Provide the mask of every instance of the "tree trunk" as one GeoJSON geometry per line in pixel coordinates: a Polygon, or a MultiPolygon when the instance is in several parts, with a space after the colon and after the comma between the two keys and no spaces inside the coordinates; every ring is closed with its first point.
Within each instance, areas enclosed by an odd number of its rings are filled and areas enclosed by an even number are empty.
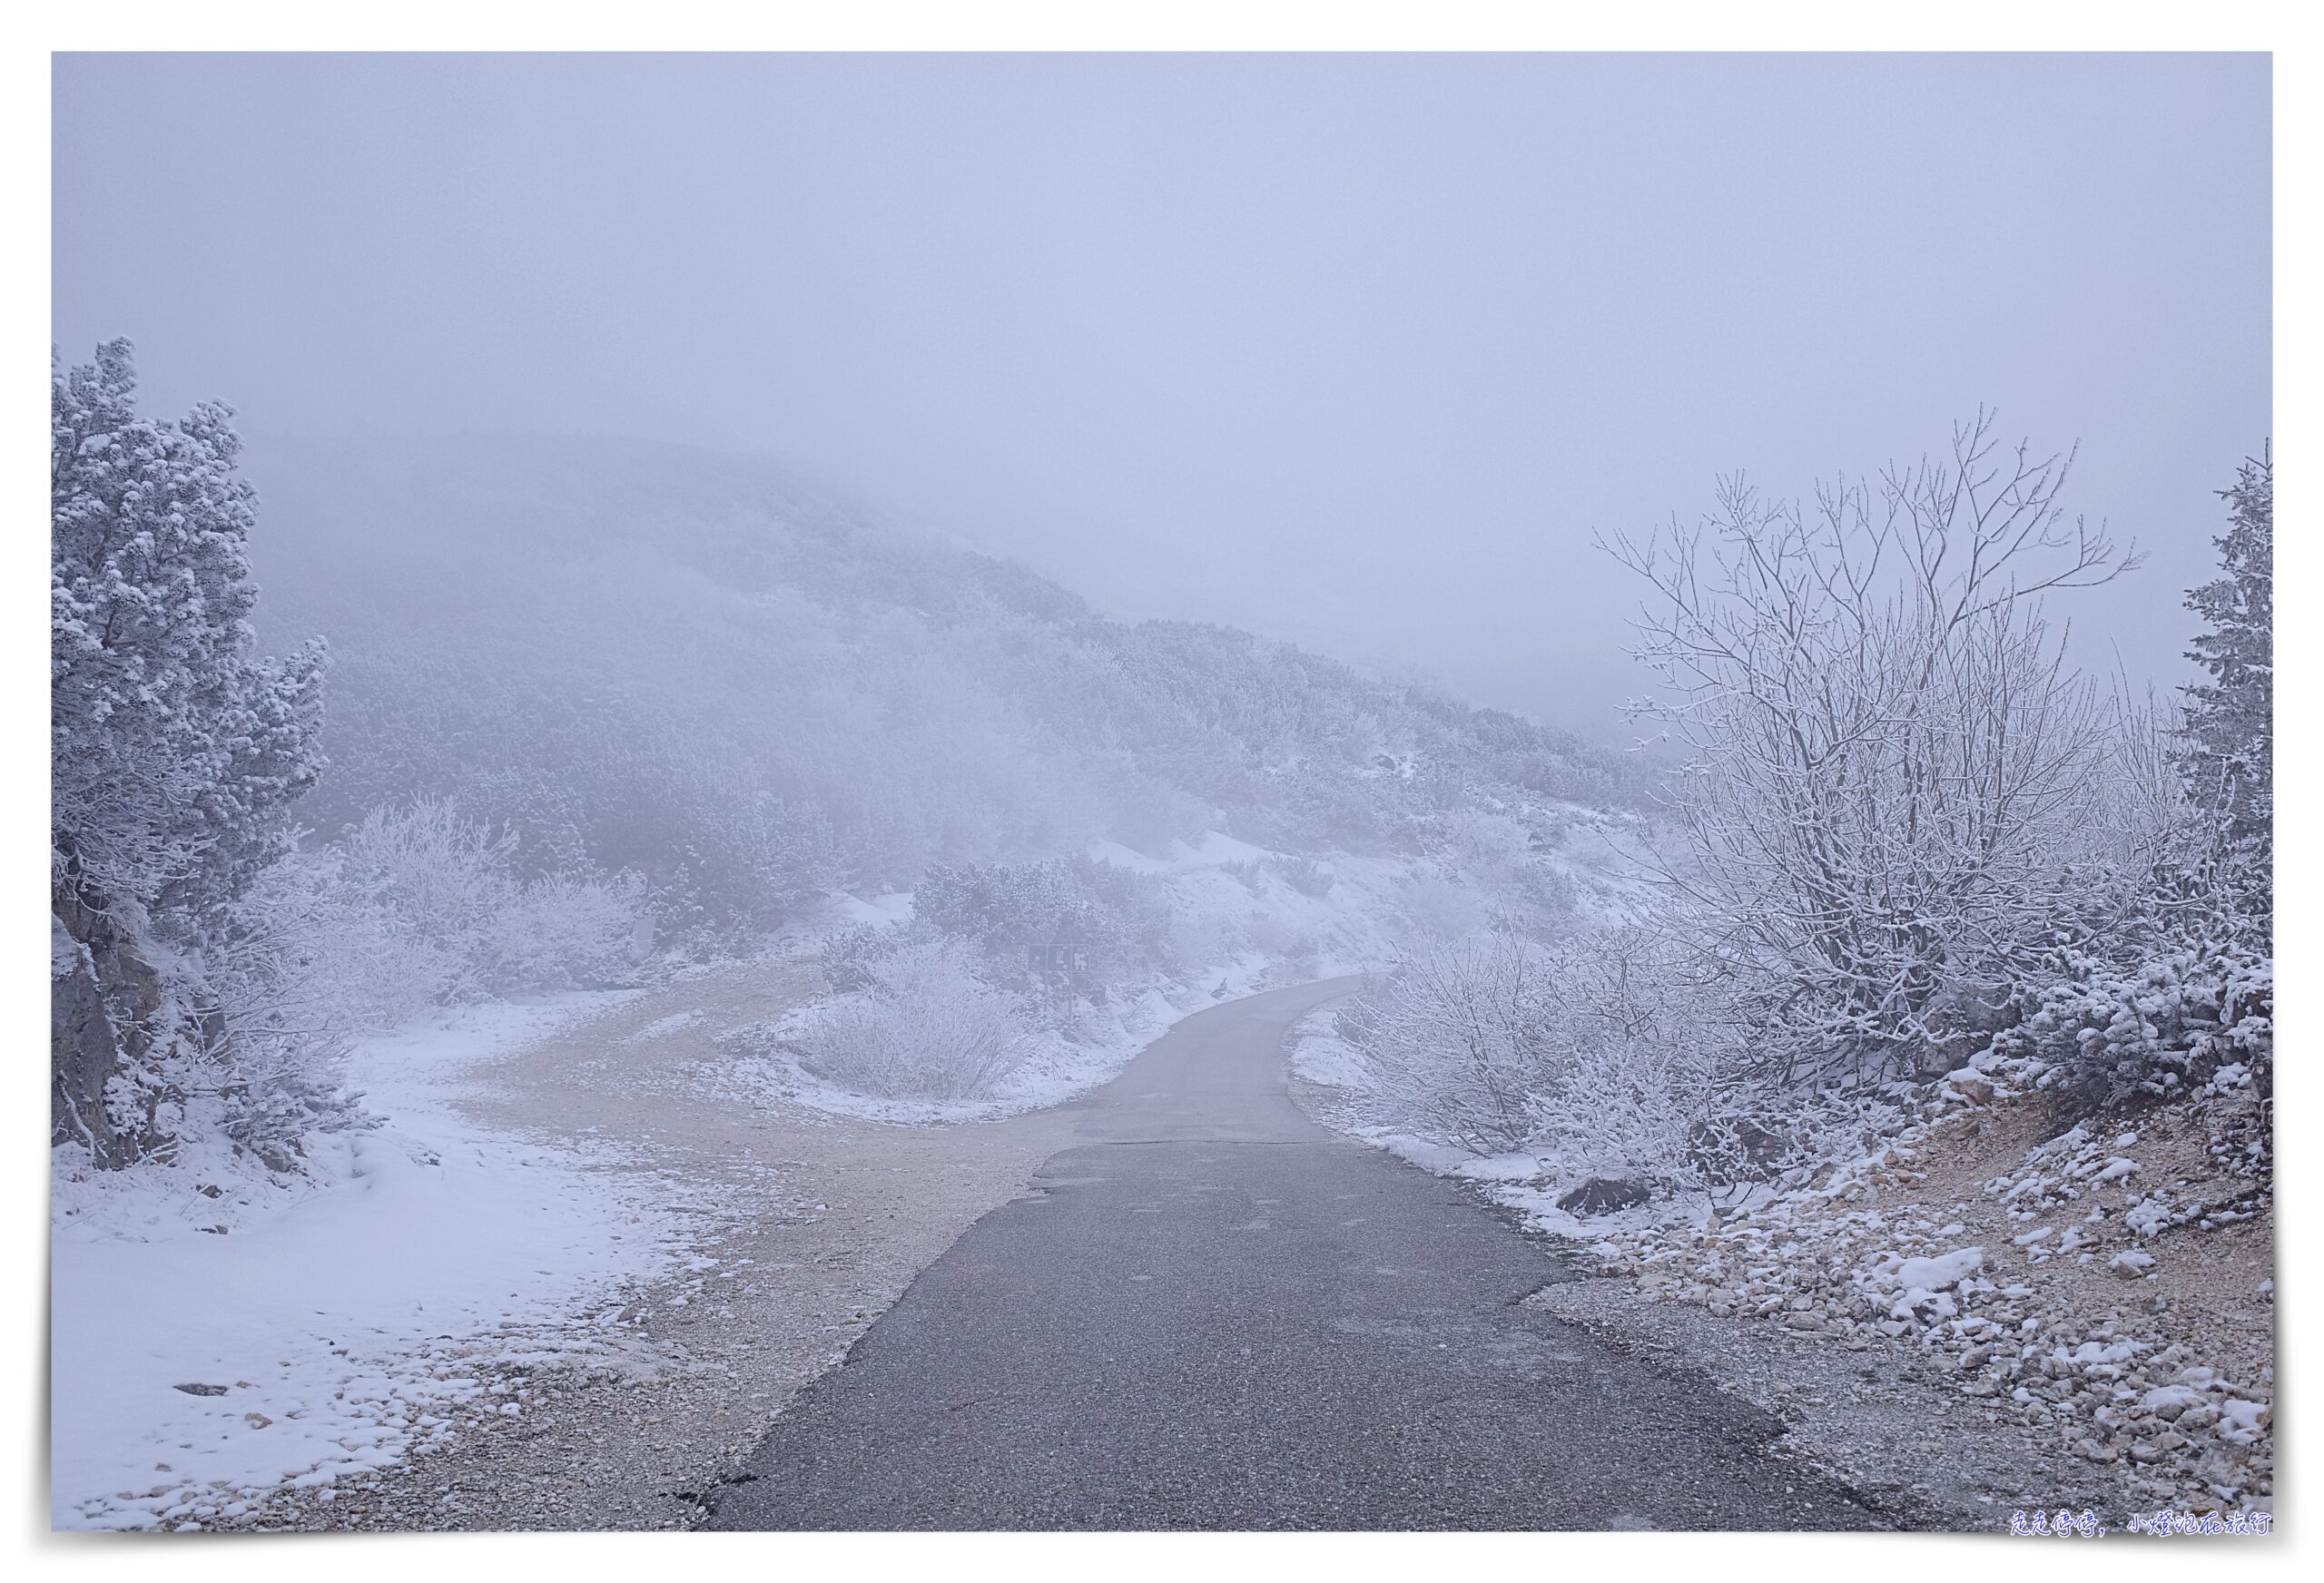
{"type": "Polygon", "coordinates": [[[69,870],[53,891],[52,950],[52,1145],[83,1142],[99,1168],[114,1169],[133,1162],[159,1141],[131,1116],[116,1114],[107,1092],[151,1045],[164,999],[162,978],[99,899],[80,887],[69,870]]]}

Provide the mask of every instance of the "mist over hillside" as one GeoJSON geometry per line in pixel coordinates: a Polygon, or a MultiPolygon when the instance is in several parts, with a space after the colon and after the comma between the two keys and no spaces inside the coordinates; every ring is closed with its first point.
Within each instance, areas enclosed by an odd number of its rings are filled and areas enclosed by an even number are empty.
{"type": "Polygon", "coordinates": [[[251,459],[261,504],[252,546],[268,644],[321,632],[334,649],[325,743],[331,767],[300,817],[327,836],[395,799],[437,794],[517,831],[528,865],[633,870],[722,918],[767,924],[822,891],[906,890],[930,862],[1015,860],[1074,851],[1100,838],[1147,851],[1215,830],[1275,850],[1419,853],[1445,839],[1445,815],[1478,808],[1524,821],[1554,805],[1626,801],[1635,776],[1617,752],[1438,692],[1373,680],[1340,662],[1230,628],[1171,622],[1118,623],[1025,567],[901,532],[758,459],[639,441],[497,436],[346,442],[269,442],[251,459]]]}
{"type": "Polygon", "coordinates": [[[1274,50],[1024,47],[980,49],[953,7],[937,49],[794,50],[754,12],[745,50],[566,51],[547,25],[487,51],[312,52],[206,12],[195,52],[125,44],[49,59],[51,292],[50,1061],[44,1478],[51,1530],[1037,1532],[1935,1529],[2068,1537],[2268,1535],[2275,1500],[2273,54],[2240,12],[2229,50],[1979,52],[1716,51],[1560,52],[1555,27],[1400,54],[1319,21],[1274,50]]]}

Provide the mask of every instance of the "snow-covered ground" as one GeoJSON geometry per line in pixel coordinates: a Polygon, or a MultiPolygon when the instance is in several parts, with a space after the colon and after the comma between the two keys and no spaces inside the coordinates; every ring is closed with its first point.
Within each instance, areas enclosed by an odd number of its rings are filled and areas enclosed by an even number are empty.
{"type": "MultiPolygon", "coordinates": [[[[236,1515],[252,1496],[287,1482],[302,1488],[357,1480],[450,1434],[444,1412],[509,1390],[489,1377],[497,1367],[596,1346],[596,1313],[625,1284],[651,1278],[679,1252],[676,1223],[618,1162],[494,1131],[462,1116],[452,1099],[463,1076],[620,1001],[621,995],[594,994],[476,1008],[361,1045],[350,1067],[382,1128],[330,1139],[310,1183],[285,1183],[197,1162],[93,1181],[61,1154],[52,1204],[52,1522],[60,1529],[183,1526],[236,1515]]],[[[512,1395],[497,1411],[520,1415],[525,1404],[512,1395]]]]}

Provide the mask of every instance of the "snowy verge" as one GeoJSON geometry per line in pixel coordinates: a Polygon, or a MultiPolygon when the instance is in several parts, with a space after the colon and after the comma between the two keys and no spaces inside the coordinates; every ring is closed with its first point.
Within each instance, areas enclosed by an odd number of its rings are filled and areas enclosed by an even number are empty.
{"type": "Polygon", "coordinates": [[[583,1317],[627,1283],[650,1278],[677,1253],[677,1219],[615,1164],[484,1128],[456,1112],[453,1088],[478,1064],[522,1050],[629,997],[600,992],[478,1008],[361,1044],[350,1070],[383,1126],[324,1140],[309,1180],[278,1177],[225,1159],[146,1165],[129,1175],[78,1170],[72,1150],[57,1151],[53,1187],[51,1348],[52,1524],[58,1529],[189,1527],[239,1515],[268,1490],[350,1481],[449,1440],[453,1411],[522,1413],[522,1391],[494,1372],[602,1346],[603,1325],[583,1317]]]}
{"type": "Polygon", "coordinates": [[[1059,1105],[1111,1081],[1132,1058],[1181,1019],[1228,998],[1255,992],[1270,983],[1275,965],[1256,956],[1214,970],[1190,984],[1158,983],[1120,998],[1102,1012],[1089,1015],[1071,1034],[1039,1035],[1028,1057],[1000,1081],[990,1098],[948,1101],[883,1097],[859,1093],[806,1072],[793,1051],[793,1043],[832,1003],[827,999],[811,1002],[773,1019],[736,1029],[720,1040],[732,1056],[724,1063],[699,1065],[694,1075],[706,1090],[754,1105],[791,1104],[833,1116],[909,1126],[950,1125],[989,1122],[1059,1105]]]}

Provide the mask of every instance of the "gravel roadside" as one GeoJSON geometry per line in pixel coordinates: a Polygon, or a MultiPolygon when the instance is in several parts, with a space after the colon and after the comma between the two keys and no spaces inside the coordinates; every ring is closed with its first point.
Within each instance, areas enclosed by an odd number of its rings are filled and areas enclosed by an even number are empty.
{"type": "Polygon", "coordinates": [[[1801,1339],[1773,1325],[1711,1315],[1706,1309],[1643,1295],[1620,1278],[1584,1276],[1536,1293],[1527,1303],[1579,1326],[1620,1351],[1675,1369],[1698,1372],[1721,1390],[1774,1415],[1786,1428],[1775,1450],[1806,1463],[1902,1528],[1920,1530],[2006,1531],[2013,1509],[2032,1508],[2111,1510],[2120,1500],[2116,1482],[2063,1450],[2039,1445],[1963,1396],[1955,1381],[1925,1378],[1925,1365],[1886,1346],[1850,1351],[1801,1339]]]}
{"type": "MultiPolygon", "coordinates": [[[[2162,1508],[2200,1512],[2267,1505],[2271,1490],[2273,1213],[2238,1145],[2254,1128],[2248,1095],[2147,1112],[2137,1126],[2079,1127],[2043,1145],[2063,1126],[2034,1103],[1969,1106],[1925,1128],[1844,1203],[1786,1204],[1705,1231],[1612,1216],[1576,1235],[1533,1225],[1573,1275],[1526,1301],[1623,1352],[1701,1378],[1784,1423],[1777,1452],[1799,1460],[1905,1529],[2005,1532],[2017,1510],[2093,1509],[2111,1523],[2162,1508]],[[1965,1282],[1905,1321],[1880,1318],[1897,1292],[1869,1306],[1847,1277],[1890,1246],[1926,1261],[1958,1247],[1980,1257],[1990,1278],[1965,1282]]],[[[1465,1185],[1531,1226],[1557,1188],[1502,1175],[1465,1185]]],[[[1295,1094],[1317,1120],[1357,1133],[1347,1091],[1327,1081],[1294,1081],[1295,1094]]]]}
{"type": "Polygon", "coordinates": [[[701,1070],[724,1059],[719,1037],[773,1017],[820,988],[814,968],[796,962],[763,961],[717,969],[664,986],[475,1075],[465,1106],[496,1126],[583,1148],[610,1169],[652,1175],[656,1201],[676,1207],[697,1225],[688,1266],[588,1320],[586,1342],[545,1351],[538,1364],[498,1371],[485,1395],[458,1412],[449,1443],[354,1486],[279,1492],[226,1528],[281,1530],[670,1529],[693,1526],[704,1495],[734,1473],[798,1389],[832,1367],[917,1273],[980,1216],[1022,1193],[1041,1163],[1070,1142],[1070,1123],[1052,1109],[976,1126],[907,1127],[702,1097],[701,1070]]]}

